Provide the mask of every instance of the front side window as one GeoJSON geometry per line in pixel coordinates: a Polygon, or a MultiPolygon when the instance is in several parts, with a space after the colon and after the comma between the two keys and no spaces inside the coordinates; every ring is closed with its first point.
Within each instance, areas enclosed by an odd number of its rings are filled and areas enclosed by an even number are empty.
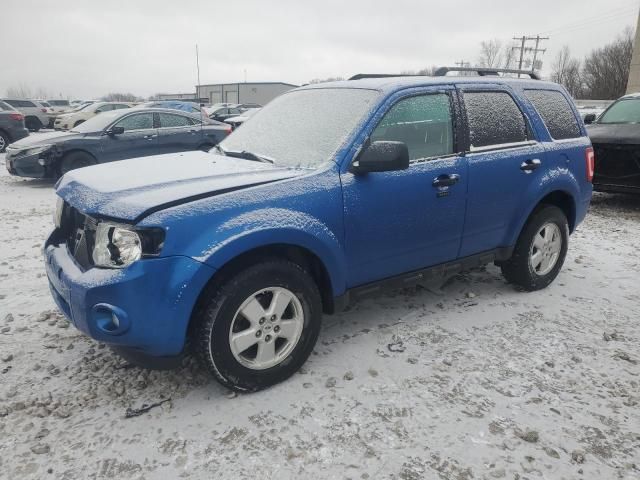
{"type": "Polygon", "coordinates": [[[548,90],[525,90],[525,94],[542,118],[552,138],[558,140],[581,137],[581,132],[575,116],[567,100],[561,92],[548,90]]]}
{"type": "Polygon", "coordinates": [[[523,114],[511,96],[505,92],[478,92],[466,91],[463,96],[466,109],[470,136],[471,149],[489,146],[525,142],[528,138],[528,129],[523,114]]]}
{"type": "Polygon", "coordinates": [[[125,131],[129,131],[147,129],[153,129],[153,113],[143,113],[127,116],[118,122],[113,126],[123,127],[125,131]]]}
{"type": "Polygon", "coordinates": [[[182,127],[194,125],[189,118],[183,116],[164,113],[159,114],[161,128],[176,127],[182,127]]]}
{"type": "Polygon", "coordinates": [[[627,124],[640,123],[640,98],[628,98],[619,100],[613,104],[606,110],[598,120],[597,123],[606,124],[627,124]]]}
{"type": "Polygon", "coordinates": [[[410,97],[399,101],[387,112],[370,137],[371,141],[399,141],[405,143],[408,148],[410,160],[439,157],[453,153],[453,125],[449,95],[442,93],[410,97]]]}

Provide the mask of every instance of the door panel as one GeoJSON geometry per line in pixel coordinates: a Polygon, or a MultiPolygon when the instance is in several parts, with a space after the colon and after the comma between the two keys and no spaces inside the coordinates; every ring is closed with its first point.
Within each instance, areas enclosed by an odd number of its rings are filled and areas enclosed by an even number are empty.
{"type": "Polygon", "coordinates": [[[454,100],[450,92],[427,89],[400,99],[391,105],[370,135],[369,141],[401,141],[407,145],[411,161],[409,168],[401,171],[370,173],[357,175],[347,172],[342,174],[344,202],[346,256],[348,263],[348,288],[456,259],[459,250],[464,221],[467,182],[466,159],[452,152],[457,151],[453,127],[454,100]],[[433,185],[436,180],[453,179],[452,185],[433,185]]]}
{"type": "Polygon", "coordinates": [[[103,135],[101,143],[102,156],[101,161],[112,161],[158,154],[159,153],[158,132],[154,126],[153,113],[147,112],[129,115],[116,122],[113,126],[120,126],[125,129],[124,133],[116,135],[103,135]]]}
{"type": "Polygon", "coordinates": [[[160,128],[158,129],[159,143],[159,147],[162,153],[169,153],[195,150],[203,143],[201,129],[199,125],[193,125],[189,119],[181,115],[164,113],[159,113],[160,128]]]}
{"type": "Polygon", "coordinates": [[[522,169],[523,163],[539,160],[542,168],[546,159],[544,149],[539,143],[528,146],[498,151],[467,154],[469,172],[468,191],[468,201],[465,226],[460,255],[466,256],[504,246],[512,246],[504,244],[511,222],[524,213],[519,211],[522,195],[526,193],[532,182],[540,182],[543,168],[528,172],[522,169]]]}

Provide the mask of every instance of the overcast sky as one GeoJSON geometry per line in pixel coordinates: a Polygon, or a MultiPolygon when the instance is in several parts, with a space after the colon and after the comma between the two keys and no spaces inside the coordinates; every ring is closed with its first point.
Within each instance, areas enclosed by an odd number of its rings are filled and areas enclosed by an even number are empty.
{"type": "Polygon", "coordinates": [[[200,46],[201,83],[243,82],[246,75],[247,81],[281,81],[296,84],[308,83],[311,79],[338,76],[346,77],[359,72],[396,72],[434,65],[450,65],[459,60],[477,62],[480,41],[496,38],[509,43],[513,36],[543,34],[552,38],[544,44],[544,72],[548,70],[557,51],[566,43],[578,57],[614,39],[625,27],[636,26],[639,2],[635,0],[539,0],[527,2],[501,0],[492,2],[471,1],[381,0],[226,0],[151,1],[143,0],[75,0],[2,0],[2,24],[0,31],[0,96],[10,87],[24,84],[34,91],[44,87],[51,95],[86,99],[99,97],[109,92],[130,92],[144,97],[161,92],[194,92],[196,83],[195,44],[200,46]]]}

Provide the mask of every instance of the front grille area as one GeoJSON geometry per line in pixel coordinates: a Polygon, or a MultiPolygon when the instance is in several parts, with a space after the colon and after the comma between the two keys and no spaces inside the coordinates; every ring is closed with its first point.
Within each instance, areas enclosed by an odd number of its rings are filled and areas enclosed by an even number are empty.
{"type": "Polygon", "coordinates": [[[595,162],[595,170],[594,183],[601,183],[626,186],[640,187],[640,145],[597,144],[594,144],[595,162]]]}
{"type": "Polygon", "coordinates": [[[60,230],[64,240],[70,252],[73,256],[80,267],[86,270],[93,265],[92,254],[95,238],[95,233],[97,224],[96,220],[82,213],[72,206],[65,202],[62,213],[60,230]]]}

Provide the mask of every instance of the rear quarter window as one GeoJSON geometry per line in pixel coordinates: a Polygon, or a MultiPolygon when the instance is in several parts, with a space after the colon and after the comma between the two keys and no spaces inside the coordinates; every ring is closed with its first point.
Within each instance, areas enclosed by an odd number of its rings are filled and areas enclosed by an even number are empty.
{"type": "Polygon", "coordinates": [[[532,104],[543,120],[552,138],[556,140],[575,138],[582,136],[578,122],[566,97],[560,91],[542,90],[525,90],[525,94],[532,104]]]}
{"type": "Polygon", "coordinates": [[[463,95],[469,127],[471,149],[497,145],[510,144],[523,142],[528,140],[528,128],[524,117],[520,109],[511,96],[507,92],[489,91],[466,91],[463,95]]]}

